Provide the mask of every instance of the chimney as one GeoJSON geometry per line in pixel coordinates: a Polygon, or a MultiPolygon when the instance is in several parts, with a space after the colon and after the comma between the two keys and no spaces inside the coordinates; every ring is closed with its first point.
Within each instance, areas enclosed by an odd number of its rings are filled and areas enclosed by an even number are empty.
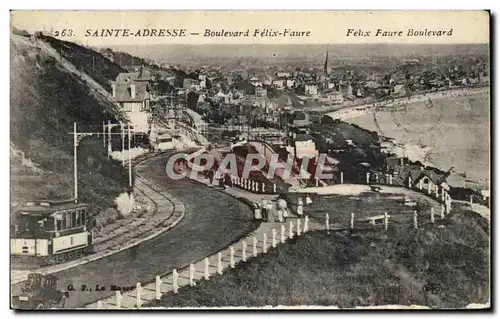
{"type": "Polygon", "coordinates": [[[115,98],[116,96],[116,83],[112,83],[111,86],[112,84],[112,97],[115,98]]]}
{"type": "Polygon", "coordinates": [[[136,95],[136,88],[135,84],[130,84],[130,90],[131,98],[134,99],[136,95]]]}

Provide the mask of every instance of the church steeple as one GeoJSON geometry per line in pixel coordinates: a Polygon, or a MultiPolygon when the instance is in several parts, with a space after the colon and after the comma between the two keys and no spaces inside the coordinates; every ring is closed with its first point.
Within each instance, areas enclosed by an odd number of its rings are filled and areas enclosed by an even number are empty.
{"type": "Polygon", "coordinates": [[[324,66],[324,75],[327,76],[328,76],[328,47],[326,50],[326,56],[324,66]]]}

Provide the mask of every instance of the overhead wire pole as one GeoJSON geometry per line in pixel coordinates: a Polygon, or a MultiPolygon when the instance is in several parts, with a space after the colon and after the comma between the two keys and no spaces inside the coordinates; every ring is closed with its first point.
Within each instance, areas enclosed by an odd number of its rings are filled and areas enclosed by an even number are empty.
{"type": "Polygon", "coordinates": [[[129,179],[129,183],[130,191],[132,188],[132,175],[131,158],[131,150],[130,152],[131,146],[131,138],[130,123],[128,126],[128,163],[129,179]]]}
{"type": "Polygon", "coordinates": [[[123,122],[120,122],[121,135],[122,153],[122,165],[126,164],[125,163],[125,158],[124,154],[125,146],[125,142],[124,137],[125,139],[125,134],[123,122]]]}
{"type": "Polygon", "coordinates": [[[112,150],[111,139],[111,122],[112,121],[108,120],[108,161],[110,158],[112,150]]]}
{"type": "Polygon", "coordinates": [[[77,172],[77,148],[78,144],[77,133],[77,124],[78,123],[74,122],[74,129],[73,133],[74,141],[74,200],[77,201],[78,199],[78,188],[77,177],[78,179],[77,172]]]}

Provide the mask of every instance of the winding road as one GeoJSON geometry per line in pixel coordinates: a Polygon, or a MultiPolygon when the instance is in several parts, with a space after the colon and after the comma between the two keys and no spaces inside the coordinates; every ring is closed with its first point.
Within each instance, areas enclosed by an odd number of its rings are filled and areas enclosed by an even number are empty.
{"type": "MultiPolygon", "coordinates": [[[[157,275],[171,272],[175,268],[180,268],[214,253],[233,243],[259,226],[253,222],[251,209],[244,203],[224,193],[188,179],[174,180],[168,178],[165,172],[165,165],[172,153],[150,158],[144,164],[137,168],[139,174],[161,189],[180,200],[185,205],[185,214],[183,219],[172,229],[149,241],[144,242],[132,248],[98,260],[56,273],[59,279],[59,287],[66,290],[70,284],[74,287],[75,291],[70,291],[67,307],[71,308],[80,307],[103,298],[115,294],[110,290],[111,284],[123,287],[134,287],[138,281],[143,282],[151,281],[157,275]],[[97,285],[104,290],[96,291],[97,285]],[[84,284],[86,289],[81,291],[84,284]]],[[[14,296],[21,291],[22,283],[11,286],[11,292],[14,296]]]]}

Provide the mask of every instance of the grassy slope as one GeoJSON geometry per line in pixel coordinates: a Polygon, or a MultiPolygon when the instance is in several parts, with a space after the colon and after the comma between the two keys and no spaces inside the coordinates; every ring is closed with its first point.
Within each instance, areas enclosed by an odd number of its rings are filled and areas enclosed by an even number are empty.
{"type": "Polygon", "coordinates": [[[407,305],[416,304],[434,307],[462,307],[473,302],[483,303],[489,301],[488,230],[483,228],[469,216],[457,213],[448,217],[445,222],[446,228],[428,225],[416,231],[407,227],[390,228],[387,238],[383,232],[364,232],[354,236],[344,233],[334,233],[314,232],[273,249],[267,254],[231,269],[207,282],[203,281],[193,288],[181,288],[178,295],[167,294],[159,301],[153,302],[152,306],[183,307],[206,306],[324,305],[347,307],[393,304],[407,305]]]}
{"type": "MultiPolygon", "coordinates": [[[[18,36],[11,36],[11,141],[45,172],[41,174],[21,174],[13,172],[11,176],[11,201],[20,202],[35,198],[59,197],[67,198],[72,196],[73,184],[73,138],[67,133],[73,130],[73,122],[77,122],[80,131],[101,131],[103,120],[114,120],[117,116],[112,103],[102,96],[97,96],[80,77],[70,73],[59,64],[58,60],[26,39],[18,36]]],[[[89,138],[79,144],[79,179],[80,197],[83,201],[93,203],[100,209],[112,205],[113,200],[127,184],[126,171],[115,161],[108,162],[106,153],[101,140],[89,138]]],[[[19,160],[11,157],[11,167],[19,166],[19,160]]]]}

